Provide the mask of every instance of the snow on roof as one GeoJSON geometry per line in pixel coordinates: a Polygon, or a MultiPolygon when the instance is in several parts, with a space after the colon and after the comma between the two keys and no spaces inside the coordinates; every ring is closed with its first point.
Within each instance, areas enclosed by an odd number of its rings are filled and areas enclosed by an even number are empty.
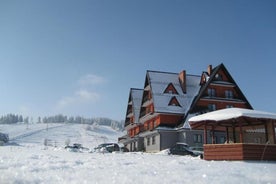
{"type": "Polygon", "coordinates": [[[235,108],[227,108],[229,109],[224,109],[211,112],[196,116],[193,117],[189,119],[189,122],[194,122],[194,123],[202,121],[220,121],[232,119],[242,117],[258,118],[263,119],[271,119],[276,120],[276,114],[267,112],[253,110],[249,109],[235,108]]]}
{"type": "Polygon", "coordinates": [[[181,85],[179,81],[179,74],[177,73],[171,73],[151,71],[148,71],[149,81],[151,87],[153,98],[155,111],[157,112],[161,112],[181,114],[186,114],[189,109],[194,98],[198,93],[200,88],[200,76],[190,75],[186,75],[186,93],[183,93],[181,85]],[[174,86],[178,94],[172,94],[164,93],[165,90],[171,82],[174,86]],[[174,96],[175,96],[180,104],[181,106],[182,107],[169,105],[170,100],[174,96]]]}
{"type": "Polygon", "coordinates": [[[143,89],[131,89],[132,100],[133,108],[134,115],[135,121],[135,123],[138,123],[139,121],[140,109],[142,101],[143,91],[143,89]]]}
{"type": "Polygon", "coordinates": [[[196,114],[194,113],[189,113],[186,119],[185,120],[184,125],[183,123],[183,128],[190,129],[191,129],[191,127],[188,120],[192,117],[196,116],[196,114]]]}

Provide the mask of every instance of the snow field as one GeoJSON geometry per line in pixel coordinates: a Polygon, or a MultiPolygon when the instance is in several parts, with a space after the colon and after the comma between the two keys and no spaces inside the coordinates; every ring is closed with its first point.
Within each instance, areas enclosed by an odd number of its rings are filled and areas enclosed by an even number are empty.
{"type": "Polygon", "coordinates": [[[89,127],[82,125],[52,125],[53,128],[44,131],[44,125],[35,125],[27,130],[24,126],[18,125],[0,125],[0,131],[10,132],[10,137],[15,137],[10,145],[0,147],[0,184],[14,184],[65,183],[97,183],[101,184],[120,183],[166,183],[170,184],[179,183],[221,183],[228,184],[245,183],[252,184],[256,183],[271,184],[276,183],[276,162],[249,162],[209,161],[201,160],[200,158],[187,156],[169,156],[165,150],[157,154],[149,153],[113,153],[111,154],[70,152],[64,149],[64,144],[66,139],[70,138],[71,144],[76,142],[82,144],[86,147],[92,148],[97,145],[104,142],[111,142],[117,140],[117,137],[122,135],[122,132],[117,132],[108,127],[99,126],[97,127],[89,127]],[[56,147],[43,145],[43,141],[46,137],[56,142],[56,147]]]}

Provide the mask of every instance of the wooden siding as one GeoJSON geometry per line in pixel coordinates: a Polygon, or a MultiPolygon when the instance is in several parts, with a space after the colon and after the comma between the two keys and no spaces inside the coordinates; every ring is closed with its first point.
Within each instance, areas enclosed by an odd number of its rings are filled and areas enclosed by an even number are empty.
{"type": "Polygon", "coordinates": [[[176,126],[182,122],[180,121],[184,118],[183,117],[182,115],[169,115],[161,114],[155,117],[150,119],[144,123],[143,128],[144,131],[151,130],[152,130],[160,125],[173,126],[173,127],[176,126]]]}
{"type": "Polygon", "coordinates": [[[272,160],[276,161],[276,145],[264,144],[248,144],[239,143],[235,144],[205,144],[204,147],[204,159],[207,160],[272,160]]]}
{"type": "Polygon", "coordinates": [[[143,127],[141,125],[137,125],[133,127],[129,130],[128,131],[128,135],[131,137],[135,137],[133,136],[137,135],[142,131],[143,127]]]}
{"type": "Polygon", "coordinates": [[[183,115],[160,115],[159,121],[161,125],[179,125],[177,124],[181,123],[182,118],[183,120],[183,115]]]}

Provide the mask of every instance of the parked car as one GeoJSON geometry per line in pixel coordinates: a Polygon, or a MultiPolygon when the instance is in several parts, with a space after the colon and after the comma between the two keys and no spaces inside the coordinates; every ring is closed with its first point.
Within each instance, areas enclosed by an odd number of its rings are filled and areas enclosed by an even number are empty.
{"type": "Polygon", "coordinates": [[[189,147],[189,150],[193,152],[195,156],[200,156],[200,158],[203,158],[204,152],[203,147],[189,147]]]}
{"type": "Polygon", "coordinates": [[[192,152],[189,148],[189,145],[185,143],[176,143],[176,145],[175,145],[169,149],[169,153],[175,155],[187,155],[196,156],[193,151],[192,152]]]}
{"type": "Polygon", "coordinates": [[[4,133],[0,133],[0,142],[7,143],[9,140],[9,135],[4,133]]]}
{"type": "Polygon", "coordinates": [[[115,151],[120,151],[120,148],[118,144],[116,143],[105,143],[98,145],[95,149],[94,147],[94,151],[97,152],[107,152],[111,153],[115,151]]]}
{"type": "Polygon", "coordinates": [[[76,143],[74,143],[73,146],[68,145],[68,146],[65,147],[66,150],[74,152],[84,152],[89,151],[89,149],[82,146],[82,144],[76,143]]]}
{"type": "Polygon", "coordinates": [[[122,147],[120,148],[121,152],[129,152],[129,149],[125,147],[122,147]]]}

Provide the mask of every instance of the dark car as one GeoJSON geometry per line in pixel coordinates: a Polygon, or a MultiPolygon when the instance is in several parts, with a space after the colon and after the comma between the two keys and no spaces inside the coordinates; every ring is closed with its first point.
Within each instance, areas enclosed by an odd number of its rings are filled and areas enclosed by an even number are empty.
{"type": "Polygon", "coordinates": [[[94,147],[95,152],[107,152],[111,153],[115,151],[120,151],[120,148],[118,144],[116,143],[105,143],[98,145],[95,149],[94,147]]]}
{"type": "Polygon", "coordinates": [[[195,153],[197,155],[201,155],[205,152],[204,151],[203,147],[189,147],[189,149],[195,153]]]}
{"type": "Polygon", "coordinates": [[[189,144],[188,146],[186,143],[178,143],[169,149],[170,153],[170,154],[177,155],[187,155],[196,156],[193,151],[192,152],[189,148],[189,144]]]}
{"type": "Polygon", "coordinates": [[[129,152],[129,149],[125,147],[122,147],[120,148],[121,152],[129,152]]]}
{"type": "Polygon", "coordinates": [[[68,146],[65,147],[66,150],[74,152],[84,152],[87,151],[85,152],[89,151],[89,149],[82,146],[82,144],[76,143],[74,143],[73,146],[68,145],[68,146]]]}
{"type": "Polygon", "coordinates": [[[193,152],[195,156],[200,156],[201,159],[203,159],[204,151],[203,147],[189,147],[189,150],[193,152]]]}

